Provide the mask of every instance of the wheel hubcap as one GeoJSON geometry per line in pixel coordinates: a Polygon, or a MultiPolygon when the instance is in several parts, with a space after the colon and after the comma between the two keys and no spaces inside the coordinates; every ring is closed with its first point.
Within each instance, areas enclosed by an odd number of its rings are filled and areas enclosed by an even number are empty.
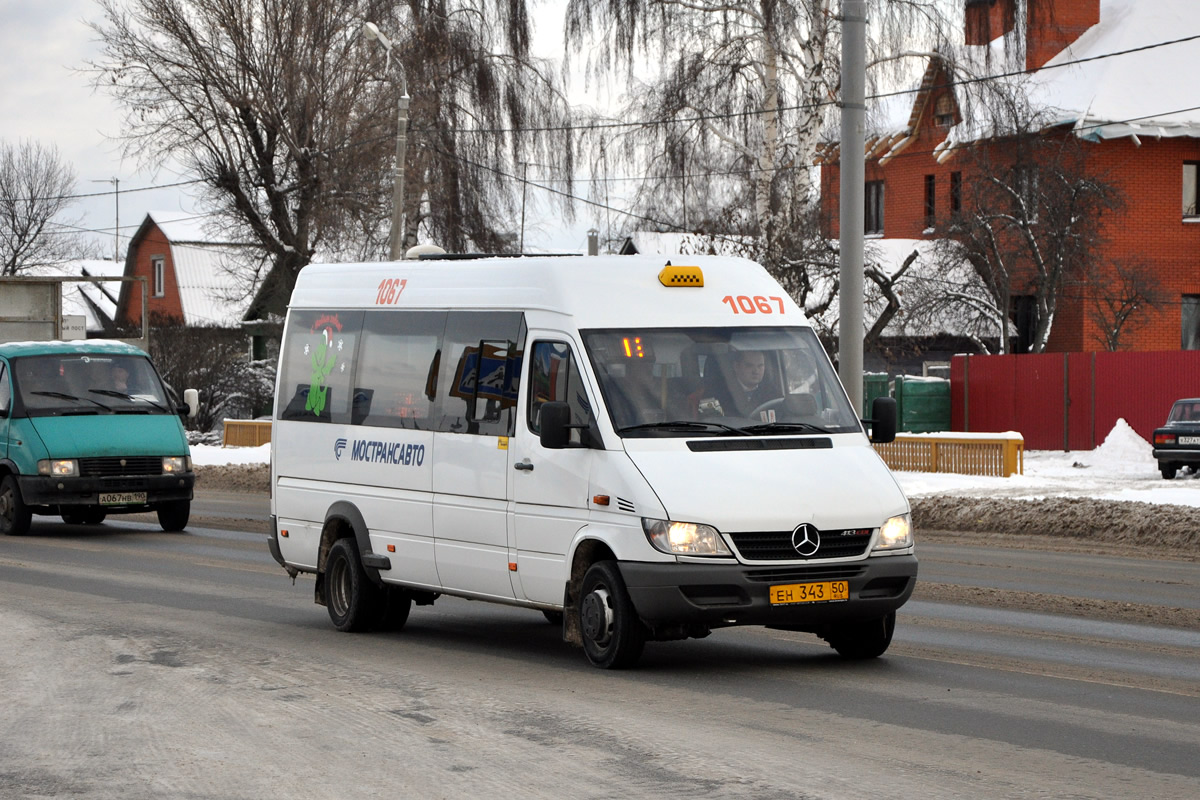
{"type": "Polygon", "coordinates": [[[606,645],[610,638],[613,616],[608,593],[604,588],[598,587],[585,597],[582,604],[581,620],[584,634],[589,639],[602,646],[606,645]]]}
{"type": "Polygon", "coordinates": [[[329,573],[330,593],[329,601],[338,617],[346,614],[348,609],[348,599],[349,589],[347,585],[347,572],[344,562],[339,560],[332,568],[329,573]]]}

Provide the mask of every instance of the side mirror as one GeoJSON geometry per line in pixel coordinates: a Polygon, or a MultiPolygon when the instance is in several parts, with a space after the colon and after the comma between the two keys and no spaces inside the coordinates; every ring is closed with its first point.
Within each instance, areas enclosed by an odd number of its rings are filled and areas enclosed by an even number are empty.
{"type": "Polygon", "coordinates": [[[188,389],[184,391],[184,403],[186,410],[186,414],[188,418],[195,418],[199,410],[199,394],[197,389],[188,389]]]}
{"type": "Polygon", "coordinates": [[[565,449],[569,443],[570,406],[564,402],[553,401],[542,404],[539,411],[540,429],[540,440],[541,446],[547,449],[565,449]]]}
{"type": "Polygon", "coordinates": [[[876,397],[872,404],[872,418],[864,421],[869,423],[871,427],[870,441],[874,443],[889,443],[895,440],[897,429],[897,405],[895,399],[890,397],[876,397]]]}

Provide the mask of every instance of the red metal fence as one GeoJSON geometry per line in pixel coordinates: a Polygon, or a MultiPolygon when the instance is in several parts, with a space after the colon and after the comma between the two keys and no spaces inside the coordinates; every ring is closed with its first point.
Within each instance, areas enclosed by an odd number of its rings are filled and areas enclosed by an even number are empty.
{"type": "Polygon", "coordinates": [[[979,356],[954,356],[951,365],[951,428],[955,431],[991,432],[1018,431],[1024,435],[1026,449],[1089,450],[1101,444],[1118,419],[1124,418],[1138,434],[1149,441],[1155,428],[1163,424],[1174,400],[1183,397],[1200,397],[1200,351],[1169,351],[1165,352],[1112,352],[979,356]]]}

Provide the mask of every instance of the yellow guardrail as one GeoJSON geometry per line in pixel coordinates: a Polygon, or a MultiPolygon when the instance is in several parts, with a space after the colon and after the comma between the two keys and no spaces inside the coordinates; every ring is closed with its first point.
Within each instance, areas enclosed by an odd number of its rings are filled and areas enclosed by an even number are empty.
{"type": "Polygon", "coordinates": [[[227,447],[254,447],[271,442],[271,421],[233,420],[227,418],[224,422],[222,446],[227,447]]]}
{"type": "Polygon", "coordinates": [[[898,433],[894,442],[873,446],[892,470],[1009,477],[1014,474],[1023,474],[1023,437],[1017,432],[988,434],[963,433],[931,434],[916,434],[898,433]]]}

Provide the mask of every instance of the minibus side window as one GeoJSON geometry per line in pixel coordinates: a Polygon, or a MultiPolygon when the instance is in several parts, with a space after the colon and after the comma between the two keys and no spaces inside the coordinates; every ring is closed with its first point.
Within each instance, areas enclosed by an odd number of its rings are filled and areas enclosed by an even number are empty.
{"type": "Polygon", "coordinates": [[[0,411],[6,416],[11,413],[11,398],[12,396],[7,373],[6,365],[0,361],[0,411]]]}
{"type": "MultiPolygon", "coordinates": [[[[591,408],[579,369],[569,345],[562,342],[538,341],[533,346],[529,388],[528,427],[535,434],[540,434],[540,411],[542,404],[552,401],[567,402],[571,409],[571,424],[588,425],[591,419],[591,408]]],[[[571,444],[582,444],[582,430],[573,427],[570,431],[571,444]]]]}
{"type": "Polygon", "coordinates": [[[355,392],[351,382],[355,372],[356,348],[363,323],[363,312],[342,310],[303,310],[294,312],[290,316],[280,359],[280,394],[277,415],[280,420],[289,420],[346,424],[351,423],[354,406],[362,407],[362,392],[355,392]]]}
{"type": "Polygon", "coordinates": [[[389,310],[385,311],[368,311],[365,316],[356,374],[352,414],[354,424],[423,430],[432,430],[436,427],[435,398],[436,365],[447,316],[446,312],[389,310]]]}
{"type": "Polygon", "coordinates": [[[437,403],[440,419],[437,429],[444,432],[500,436],[512,435],[513,413],[516,403],[515,381],[519,378],[525,332],[523,313],[517,312],[479,312],[448,312],[440,360],[440,374],[438,380],[437,403]]]}

